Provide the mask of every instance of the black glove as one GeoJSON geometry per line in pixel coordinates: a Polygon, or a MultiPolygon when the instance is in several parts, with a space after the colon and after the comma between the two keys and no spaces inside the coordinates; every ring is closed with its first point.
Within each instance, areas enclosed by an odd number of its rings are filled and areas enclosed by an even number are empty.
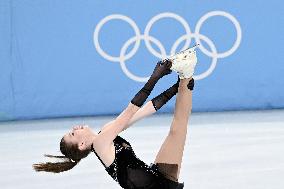
{"type": "Polygon", "coordinates": [[[175,96],[178,91],[179,83],[180,79],[178,77],[178,81],[173,85],[169,88],[163,92],[162,93],[151,100],[156,111],[157,111],[164,105],[174,96],[175,96]]]}
{"type": "Polygon", "coordinates": [[[143,87],[134,97],[131,101],[131,103],[139,107],[141,107],[144,103],[150,94],[158,80],[164,76],[169,74],[173,71],[170,70],[170,68],[172,64],[170,61],[163,61],[158,62],[152,74],[147,82],[143,87]]]}
{"type": "Polygon", "coordinates": [[[192,78],[189,82],[187,86],[190,91],[191,89],[191,92],[194,88],[194,79],[192,78]]]}
{"type": "MultiPolygon", "coordinates": [[[[175,96],[178,91],[178,89],[180,80],[178,77],[178,81],[173,85],[169,88],[163,92],[162,93],[151,100],[156,111],[157,111],[164,105],[174,96],[175,96]]],[[[187,85],[188,89],[192,91],[194,87],[194,79],[192,78],[187,85]]]]}
{"type": "Polygon", "coordinates": [[[163,61],[159,61],[156,66],[151,76],[152,77],[162,78],[162,77],[171,73],[173,71],[171,70],[170,69],[172,65],[172,62],[169,60],[165,60],[163,61]]]}

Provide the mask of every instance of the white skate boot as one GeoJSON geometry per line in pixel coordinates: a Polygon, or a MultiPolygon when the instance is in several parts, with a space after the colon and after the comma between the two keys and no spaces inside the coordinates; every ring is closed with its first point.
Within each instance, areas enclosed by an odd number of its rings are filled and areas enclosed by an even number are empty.
{"type": "Polygon", "coordinates": [[[195,48],[197,48],[198,45],[195,46],[191,48],[189,48],[178,53],[169,57],[168,59],[172,62],[172,66],[170,69],[178,73],[179,74],[179,78],[182,79],[189,78],[193,76],[195,67],[197,62],[197,60],[195,48]]]}

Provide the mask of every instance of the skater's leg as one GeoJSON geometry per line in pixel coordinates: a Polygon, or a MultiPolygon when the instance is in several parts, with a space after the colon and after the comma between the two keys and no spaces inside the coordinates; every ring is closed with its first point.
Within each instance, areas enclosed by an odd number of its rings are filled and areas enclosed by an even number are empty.
{"type": "Polygon", "coordinates": [[[154,162],[156,163],[162,172],[166,174],[169,179],[177,181],[179,177],[184,148],[186,139],[188,123],[189,117],[191,113],[192,105],[192,91],[188,89],[188,84],[191,79],[182,79],[179,84],[178,92],[176,100],[174,115],[171,126],[170,130],[159,151],[154,162]]]}

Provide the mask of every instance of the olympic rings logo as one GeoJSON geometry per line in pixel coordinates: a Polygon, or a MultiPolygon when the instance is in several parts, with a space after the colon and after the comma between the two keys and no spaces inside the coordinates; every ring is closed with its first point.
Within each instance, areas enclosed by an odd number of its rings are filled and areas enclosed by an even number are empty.
{"type": "Polygon", "coordinates": [[[178,15],[170,12],[161,13],[153,17],[148,23],[145,28],[143,36],[141,33],[136,23],[130,18],[124,15],[116,14],[110,15],[102,19],[97,25],[94,32],[93,37],[95,47],[98,53],[107,60],[114,62],[119,62],[122,69],[125,74],[130,78],[136,81],[141,82],[146,82],[149,77],[141,77],[137,76],[129,71],[126,66],[125,61],[131,59],[137,51],[140,45],[141,40],[144,40],[147,48],[153,55],[161,59],[163,59],[171,55],[176,53],[177,48],[181,42],[186,41],[182,49],[189,48],[192,39],[195,39],[196,44],[200,44],[199,47],[202,52],[206,55],[212,58],[211,66],[204,72],[198,75],[194,75],[194,78],[197,80],[203,79],[209,76],[214,70],[217,64],[218,58],[224,58],[229,56],[235,52],[238,48],[241,42],[242,36],[242,32],[241,27],[238,21],[235,17],[228,13],[223,11],[213,11],[207,13],[200,18],[196,25],[194,33],[190,29],[189,25],[185,19],[178,15]],[[133,29],[136,35],[127,40],[122,47],[120,51],[120,56],[116,57],[108,54],[102,49],[99,43],[99,35],[100,31],[104,24],[115,19],[122,20],[128,23],[133,29]],[[226,52],[218,53],[216,47],[213,42],[209,38],[202,34],[200,34],[201,27],[205,21],[214,16],[222,16],[230,20],[234,25],[236,30],[237,36],[235,41],[232,47],[228,50],[226,52]],[[171,18],[176,20],[181,23],[185,30],[186,34],[178,38],[173,45],[169,54],[167,54],[165,48],[159,40],[150,35],[150,31],[154,23],[163,18],[171,18]],[[133,43],[135,43],[133,49],[126,55],[127,48],[133,43]],[[211,51],[207,50],[202,44],[201,40],[207,43],[211,51]],[[152,47],[151,42],[155,44],[159,48],[160,52],[158,52],[152,47]]]}

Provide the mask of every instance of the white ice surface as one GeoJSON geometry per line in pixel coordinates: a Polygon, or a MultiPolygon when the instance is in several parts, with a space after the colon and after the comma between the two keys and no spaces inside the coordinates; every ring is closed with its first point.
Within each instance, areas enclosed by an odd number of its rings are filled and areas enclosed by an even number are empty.
{"type": "MultiPolygon", "coordinates": [[[[273,110],[273,111],[209,113],[193,113],[189,123],[187,139],[180,176],[180,181],[185,183],[185,189],[284,189],[284,110],[273,110]]],[[[32,163],[49,160],[42,155],[47,153],[60,155],[59,148],[60,137],[72,126],[81,123],[89,124],[95,131],[99,131],[101,126],[114,117],[94,117],[92,118],[81,118],[9,122],[0,123],[0,189],[13,188],[21,189],[78,189],[83,188],[106,189],[120,189],[119,185],[108,175],[94,154],[90,155],[70,171],[59,174],[39,173],[32,170],[32,163]]],[[[154,161],[155,156],[167,133],[172,119],[172,115],[161,115],[147,118],[138,122],[120,135],[130,142],[139,158],[149,164],[154,161]]]]}

